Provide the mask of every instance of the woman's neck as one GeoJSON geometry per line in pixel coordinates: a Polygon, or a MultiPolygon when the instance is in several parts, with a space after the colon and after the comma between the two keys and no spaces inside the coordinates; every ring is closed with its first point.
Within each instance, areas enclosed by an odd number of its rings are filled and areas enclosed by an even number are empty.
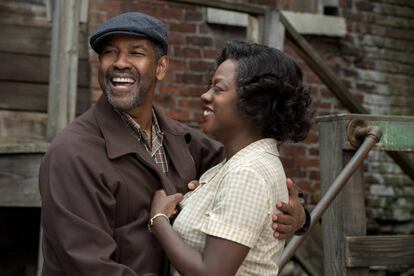
{"type": "Polygon", "coordinates": [[[224,146],[226,154],[226,159],[228,160],[229,159],[239,151],[244,148],[250,144],[263,138],[259,133],[250,131],[247,131],[240,133],[231,137],[225,137],[224,139],[220,139],[220,141],[224,146]]]}

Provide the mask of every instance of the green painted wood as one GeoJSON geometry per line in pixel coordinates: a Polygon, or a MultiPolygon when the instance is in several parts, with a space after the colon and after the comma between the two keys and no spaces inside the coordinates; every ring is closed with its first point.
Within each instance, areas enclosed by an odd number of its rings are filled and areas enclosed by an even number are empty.
{"type": "Polygon", "coordinates": [[[381,140],[378,144],[378,148],[386,150],[399,151],[407,151],[414,152],[414,116],[412,121],[408,122],[402,121],[367,121],[368,125],[377,126],[382,130],[383,136],[381,140]]]}

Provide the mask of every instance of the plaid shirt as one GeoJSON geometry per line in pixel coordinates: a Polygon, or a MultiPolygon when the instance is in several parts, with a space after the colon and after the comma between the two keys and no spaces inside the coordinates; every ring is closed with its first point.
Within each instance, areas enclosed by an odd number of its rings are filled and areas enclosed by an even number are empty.
{"type": "MultiPolygon", "coordinates": [[[[288,202],[288,191],[285,183],[286,179],[283,168],[278,156],[277,143],[275,139],[262,139],[247,146],[235,154],[232,158],[217,165],[203,174],[200,179],[200,185],[194,191],[187,193],[181,203],[182,209],[175,221],[173,227],[179,234],[185,242],[201,253],[204,249],[207,235],[218,237],[247,246],[250,250],[236,274],[237,276],[246,275],[277,275],[278,271],[276,260],[281,256],[285,240],[277,240],[273,237],[272,222],[272,213],[280,213],[274,209],[278,200],[288,202]]],[[[173,276],[180,275],[173,267],[173,276]]]]}
{"type": "Polygon", "coordinates": [[[168,173],[168,163],[166,154],[163,145],[163,136],[164,134],[161,130],[154,110],[152,110],[152,119],[153,117],[152,126],[152,141],[150,144],[148,133],[140,127],[140,126],[129,114],[125,112],[121,112],[117,111],[121,117],[126,123],[131,130],[134,135],[137,139],[144,147],[164,173],[168,173]]]}

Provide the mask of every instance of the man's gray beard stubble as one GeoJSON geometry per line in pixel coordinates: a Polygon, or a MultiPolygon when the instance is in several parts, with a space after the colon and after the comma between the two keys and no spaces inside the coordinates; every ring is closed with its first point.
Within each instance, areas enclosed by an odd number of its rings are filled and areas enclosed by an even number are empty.
{"type": "Polygon", "coordinates": [[[105,96],[106,96],[108,101],[113,107],[119,111],[126,112],[127,112],[141,105],[144,101],[146,97],[146,93],[145,95],[139,94],[141,93],[135,94],[134,94],[132,99],[129,102],[120,104],[113,100],[112,93],[112,92],[109,88],[104,91],[105,96]]]}

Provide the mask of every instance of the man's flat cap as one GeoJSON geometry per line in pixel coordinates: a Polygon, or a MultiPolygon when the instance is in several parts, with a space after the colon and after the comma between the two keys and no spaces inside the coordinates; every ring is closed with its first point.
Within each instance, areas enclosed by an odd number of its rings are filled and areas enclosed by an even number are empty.
{"type": "Polygon", "coordinates": [[[149,15],[137,12],[128,12],[116,16],[101,24],[90,38],[90,45],[98,54],[102,48],[105,39],[113,35],[123,34],[124,35],[129,35],[147,38],[157,43],[161,46],[163,55],[166,55],[168,51],[168,35],[165,26],[157,19],[149,15]]]}

